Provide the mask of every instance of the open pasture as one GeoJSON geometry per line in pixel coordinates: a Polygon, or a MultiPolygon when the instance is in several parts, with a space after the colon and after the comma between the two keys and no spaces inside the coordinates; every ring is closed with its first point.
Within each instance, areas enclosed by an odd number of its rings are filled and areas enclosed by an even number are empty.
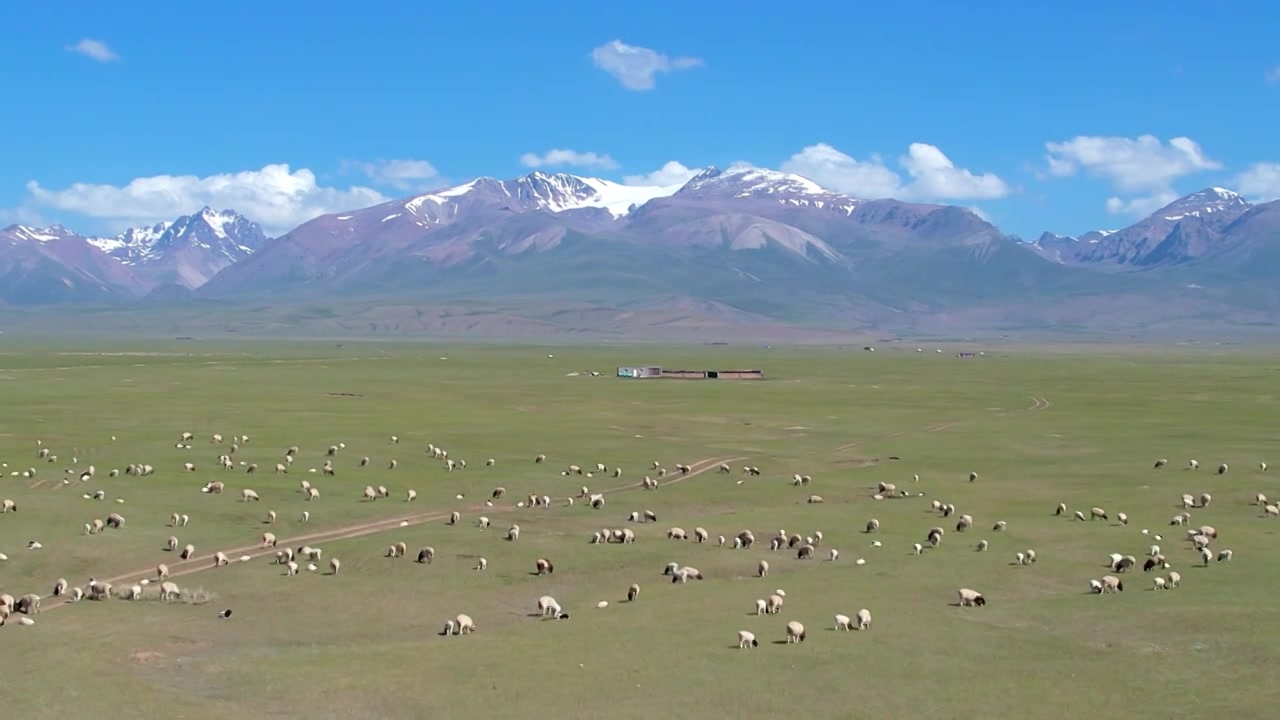
{"type": "Polygon", "coordinates": [[[290,345],[175,342],[113,348],[6,347],[0,358],[0,494],[18,507],[0,517],[0,593],[44,595],[35,626],[0,627],[7,666],[0,701],[13,717],[114,716],[375,718],[472,717],[646,718],[670,711],[701,719],[770,715],[827,718],[1067,717],[1081,712],[1156,717],[1270,717],[1278,615],[1277,518],[1267,518],[1254,495],[1280,499],[1273,466],[1280,463],[1280,369],[1265,355],[1149,350],[1045,353],[1012,347],[962,361],[949,352],[712,348],[544,348],[315,343],[290,345]],[[164,562],[178,586],[214,595],[209,603],[110,600],[67,603],[48,595],[58,577],[85,588],[90,577],[110,580],[119,592],[164,562]],[[644,363],[701,368],[761,367],[767,381],[621,380],[614,366],[644,363]],[[1184,493],[1213,495],[1209,507],[1191,509],[1190,527],[1215,526],[1214,552],[1231,548],[1233,559],[1203,566],[1181,527],[1169,526],[1184,493]],[[1183,580],[1179,588],[1155,592],[1152,579],[1170,570],[1111,572],[1109,553],[1144,557],[1156,543],[1183,580]],[[289,576],[273,559],[279,547],[321,548],[318,569],[289,576]],[[822,538],[810,560],[768,546],[778,530],[822,538]],[[706,579],[676,585],[661,572],[669,561],[698,568],[706,579]],[[870,630],[836,632],[833,617],[871,611],[870,630]],[[555,596],[569,620],[531,618],[541,595],[555,596]],[[475,634],[441,637],[441,627],[461,612],[477,621],[475,634]],[[1087,581],[1111,573],[1124,580],[1124,592],[1091,595],[1087,581]],[[635,544],[589,544],[602,528],[634,530],[635,544]],[[82,525],[116,512],[126,526],[86,535],[82,525]],[[786,590],[780,613],[756,616],[755,600],[786,590]],[[671,527],[708,530],[710,543],[666,539],[671,527]],[[188,563],[163,549],[170,534],[197,550],[188,563]],[[984,593],[986,607],[956,607],[962,586],[984,593]],[[430,443],[468,466],[451,471],[425,451],[430,443]],[[749,550],[717,546],[748,528],[757,541],[749,550]],[[789,620],[805,624],[805,642],[783,645],[789,620]],[[623,472],[564,477],[570,463],[592,473],[597,462],[623,472]],[[893,483],[913,497],[874,499],[881,482],[893,483]],[[606,496],[601,510],[577,498],[583,485],[606,496]],[[271,471],[292,444],[300,449],[287,474],[271,471]],[[516,507],[530,494],[550,496],[550,508],[516,507]],[[1108,520],[1072,520],[1094,506],[1106,509],[1108,520]],[[738,649],[739,630],[754,632],[760,647],[738,649]],[[124,476],[129,463],[151,464],[152,476],[124,476]],[[365,501],[364,486],[387,486],[389,497],[365,501]],[[241,434],[231,470],[216,464],[241,434]],[[937,548],[925,541],[934,525],[947,530],[937,548]],[[1014,555],[1029,548],[1038,562],[1014,566],[1014,555]],[[957,506],[950,518],[931,510],[933,500],[957,506]],[[554,561],[553,574],[533,574],[538,558],[554,561]],[[384,557],[396,541],[408,545],[406,558],[384,557]],[[647,509],[657,522],[629,522],[629,513],[647,509]],[[169,528],[170,513],[189,514],[189,526],[169,528]],[[226,483],[222,495],[200,492],[214,479],[226,483]],[[414,562],[426,545],[436,549],[431,564],[414,562]],[[278,548],[259,547],[267,530],[279,536],[278,548]],[[975,520],[966,533],[954,528],[963,513],[975,520]],[[232,564],[213,568],[216,551],[226,551],[232,564]],[[517,542],[503,539],[512,523],[522,528],[517,542]],[[307,502],[302,479],[322,493],[307,502]],[[244,487],[262,500],[241,502],[244,487]]]}

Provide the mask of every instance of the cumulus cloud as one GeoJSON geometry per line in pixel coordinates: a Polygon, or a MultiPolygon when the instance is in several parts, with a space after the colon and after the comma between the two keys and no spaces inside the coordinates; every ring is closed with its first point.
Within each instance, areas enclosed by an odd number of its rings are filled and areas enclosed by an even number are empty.
{"type": "Polygon", "coordinates": [[[1148,195],[1128,198],[1112,197],[1106,201],[1106,211],[1111,214],[1131,216],[1137,218],[1143,218],[1149,216],[1156,211],[1178,199],[1179,195],[1172,191],[1161,191],[1148,195]]]}
{"type": "Polygon", "coordinates": [[[1247,197],[1260,202],[1267,202],[1280,199],[1280,163],[1268,163],[1264,162],[1254,164],[1236,177],[1235,184],[1239,192],[1247,197]]]}
{"type": "Polygon", "coordinates": [[[1280,64],[1268,70],[1265,74],[1265,80],[1269,83],[1280,83],[1280,64]]]}
{"type": "Polygon", "coordinates": [[[68,46],[66,50],[80,54],[97,62],[104,63],[116,61],[120,59],[117,53],[114,51],[103,41],[85,38],[74,45],[68,46]]]}
{"type": "Polygon", "coordinates": [[[568,166],[607,169],[615,169],[619,164],[606,154],[598,154],[594,152],[579,152],[568,149],[552,149],[541,155],[530,153],[523,154],[520,159],[521,164],[530,168],[537,168],[555,166],[568,166]]]}
{"type": "Polygon", "coordinates": [[[668,161],[659,169],[650,173],[639,175],[626,175],[623,180],[624,184],[634,186],[656,186],[663,187],[683,185],[699,173],[700,169],[691,169],[677,161],[668,161]]]}
{"type": "Polygon", "coordinates": [[[696,57],[677,57],[673,58],[649,48],[628,45],[616,39],[592,50],[591,59],[595,65],[615,77],[625,88],[636,91],[650,90],[655,88],[655,75],[702,66],[704,61],[696,57]]]}
{"type": "Polygon", "coordinates": [[[424,160],[401,159],[358,162],[343,161],[342,166],[344,171],[354,170],[363,174],[377,185],[392,187],[404,191],[430,189],[444,184],[444,180],[432,164],[424,160]]]}
{"type": "Polygon", "coordinates": [[[318,215],[370,206],[388,200],[381,193],[368,187],[354,186],[343,189],[319,185],[313,172],[305,167],[292,172],[287,164],[271,164],[257,170],[211,175],[205,177],[164,175],[137,178],[122,186],[102,184],[76,183],[64,189],[46,189],[34,180],[26,184],[32,201],[38,205],[102,220],[117,230],[131,226],[148,225],[198,211],[204,206],[236,210],[260,224],[271,234],[281,234],[318,215]]]}
{"type": "Polygon", "coordinates": [[[897,161],[907,173],[908,181],[876,155],[862,162],[824,142],[804,148],[781,164],[780,170],[801,175],[831,190],[866,199],[891,198],[906,200],[938,200],[993,199],[1008,196],[1013,190],[1002,178],[990,173],[976,174],[966,169],[959,168],[937,147],[924,143],[911,143],[906,154],[897,161]]]}
{"type": "Polygon", "coordinates": [[[1050,174],[1062,177],[1075,175],[1082,170],[1090,175],[1109,180],[1117,190],[1131,193],[1168,190],[1173,180],[1203,171],[1220,169],[1222,164],[1208,157],[1194,140],[1187,137],[1175,137],[1164,143],[1157,137],[1147,134],[1136,138],[1097,136],[1079,136],[1061,143],[1046,142],[1050,174]]]}

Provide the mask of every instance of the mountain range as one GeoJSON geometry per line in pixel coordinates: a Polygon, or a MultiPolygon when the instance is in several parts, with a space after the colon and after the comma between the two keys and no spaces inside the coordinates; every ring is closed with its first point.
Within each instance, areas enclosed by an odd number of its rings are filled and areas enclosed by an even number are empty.
{"type": "Polygon", "coordinates": [[[508,181],[482,177],[461,185],[310,220],[278,238],[267,239],[258,225],[231,210],[209,210],[110,238],[80,236],[60,226],[39,229],[16,225],[0,230],[0,303],[24,307],[77,303],[143,308],[186,301],[191,308],[239,306],[307,308],[303,315],[347,329],[400,332],[439,329],[441,316],[453,318],[450,328],[482,330],[498,316],[502,325],[542,325],[569,332],[650,329],[662,324],[821,327],[899,332],[1002,331],[1042,328],[1140,328],[1192,322],[1273,326],[1280,308],[1280,293],[1270,278],[1280,269],[1280,202],[1252,205],[1230,190],[1211,188],[1183,197],[1132,226],[1071,237],[1047,233],[1031,243],[1006,234],[969,210],[954,206],[860,199],[830,191],[799,175],[745,167],[707,168],[682,185],[641,188],[593,178],[537,172],[508,181]]]}

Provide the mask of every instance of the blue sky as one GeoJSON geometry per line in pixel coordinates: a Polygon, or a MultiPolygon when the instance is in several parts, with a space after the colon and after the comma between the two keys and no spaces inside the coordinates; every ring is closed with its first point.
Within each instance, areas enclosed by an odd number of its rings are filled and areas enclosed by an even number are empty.
{"type": "Polygon", "coordinates": [[[679,182],[685,169],[742,162],[799,172],[832,189],[863,197],[889,196],[974,207],[1007,231],[1033,238],[1044,229],[1070,233],[1123,226],[1171,198],[1214,184],[1240,190],[1253,200],[1280,199],[1280,43],[1280,2],[1202,2],[799,2],[785,7],[763,2],[516,2],[359,4],[324,0],[202,3],[6,2],[0,22],[11,30],[0,56],[8,103],[0,121],[0,222],[60,222],[84,232],[104,232],[197,210],[202,204],[235,208],[278,232],[322,212],[345,210],[482,175],[515,177],[535,166],[631,182],[679,182]]]}

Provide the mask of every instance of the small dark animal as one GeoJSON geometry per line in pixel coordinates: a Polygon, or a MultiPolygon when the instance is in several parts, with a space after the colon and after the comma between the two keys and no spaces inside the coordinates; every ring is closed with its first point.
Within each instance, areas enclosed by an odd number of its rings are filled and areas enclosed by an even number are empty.
{"type": "Polygon", "coordinates": [[[218,617],[222,619],[226,619],[231,617],[232,613],[232,609],[226,609],[218,613],[218,617]]]}

